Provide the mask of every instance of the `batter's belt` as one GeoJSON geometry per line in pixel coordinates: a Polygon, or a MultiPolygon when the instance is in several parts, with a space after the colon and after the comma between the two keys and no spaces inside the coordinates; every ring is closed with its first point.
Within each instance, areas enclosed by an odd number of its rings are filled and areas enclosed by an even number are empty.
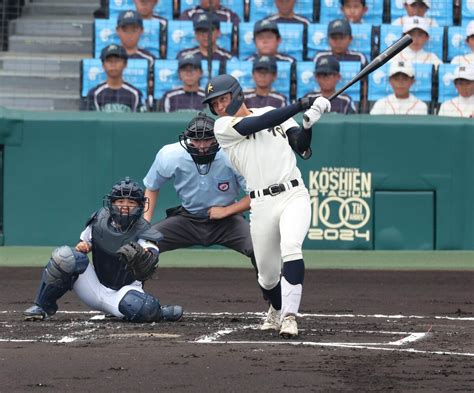
{"type": "Polygon", "coordinates": [[[254,190],[249,193],[250,198],[254,198],[269,195],[274,196],[279,194],[292,188],[302,184],[299,180],[293,178],[293,180],[283,183],[270,185],[269,187],[262,189],[254,190]]]}

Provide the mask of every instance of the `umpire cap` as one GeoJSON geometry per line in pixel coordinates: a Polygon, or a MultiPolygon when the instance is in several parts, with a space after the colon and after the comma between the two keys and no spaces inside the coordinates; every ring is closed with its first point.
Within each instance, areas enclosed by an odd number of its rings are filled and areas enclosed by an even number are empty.
{"type": "Polygon", "coordinates": [[[219,75],[211,79],[208,83],[205,90],[206,98],[201,102],[204,104],[208,103],[210,111],[214,114],[217,115],[211,103],[213,99],[228,93],[232,94],[231,102],[227,108],[226,113],[231,116],[235,114],[244,102],[244,95],[241,87],[238,81],[233,76],[226,74],[219,75]]]}

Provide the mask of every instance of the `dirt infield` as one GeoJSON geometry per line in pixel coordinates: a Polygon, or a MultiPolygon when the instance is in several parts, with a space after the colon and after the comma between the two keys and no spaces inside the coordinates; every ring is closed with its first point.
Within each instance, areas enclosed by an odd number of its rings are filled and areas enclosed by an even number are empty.
{"type": "Polygon", "coordinates": [[[186,318],[179,323],[131,324],[90,312],[69,292],[60,302],[60,311],[52,320],[45,322],[24,322],[21,313],[29,305],[34,296],[41,268],[0,268],[1,285],[0,290],[0,392],[62,391],[259,392],[422,391],[465,392],[474,390],[474,272],[415,272],[332,270],[307,270],[299,326],[302,331],[296,340],[282,340],[274,333],[262,332],[257,329],[266,307],[256,286],[254,272],[243,269],[160,269],[157,278],[147,283],[146,289],[159,297],[163,303],[175,303],[185,306],[186,318]]]}

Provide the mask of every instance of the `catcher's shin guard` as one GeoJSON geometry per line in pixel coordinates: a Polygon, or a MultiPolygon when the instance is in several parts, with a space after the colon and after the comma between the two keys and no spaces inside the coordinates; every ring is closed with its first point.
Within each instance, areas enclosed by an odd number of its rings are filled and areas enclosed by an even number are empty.
{"type": "Polygon", "coordinates": [[[162,320],[169,321],[178,321],[182,318],[183,310],[181,306],[173,306],[169,305],[161,306],[158,300],[149,294],[130,289],[124,296],[119,303],[119,310],[125,317],[128,321],[140,323],[143,322],[154,322],[162,320]]]}
{"type": "Polygon", "coordinates": [[[71,289],[74,282],[77,278],[79,274],[83,273],[87,268],[89,261],[86,254],[78,252],[67,246],[63,246],[54,250],[50,259],[43,272],[36,298],[34,303],[39,306],[49,315],[55,314],[58,308],[56,301],[68,291],[71,289]]]}

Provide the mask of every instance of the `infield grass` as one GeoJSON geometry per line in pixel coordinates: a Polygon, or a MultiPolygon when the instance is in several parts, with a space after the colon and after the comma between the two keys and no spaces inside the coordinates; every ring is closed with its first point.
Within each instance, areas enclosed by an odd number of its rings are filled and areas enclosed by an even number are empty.
{"type": "MultiPolygon", "coordinates": [[[[305,266],[310,269],[359,269],[364,270],[368,269],[377,270],[474,270],[474,251],[338,251],[304,250],[305,266]]],[[[186,249],[163,253],[160,257],[160,267],[227,268],[251,268],[250,262],[247,258],[233,251],[217,249],[186,249]]],[[[54,247],[22,247],[6,246],[0,248],[0,266],[45,266],[54,247]]]]}

